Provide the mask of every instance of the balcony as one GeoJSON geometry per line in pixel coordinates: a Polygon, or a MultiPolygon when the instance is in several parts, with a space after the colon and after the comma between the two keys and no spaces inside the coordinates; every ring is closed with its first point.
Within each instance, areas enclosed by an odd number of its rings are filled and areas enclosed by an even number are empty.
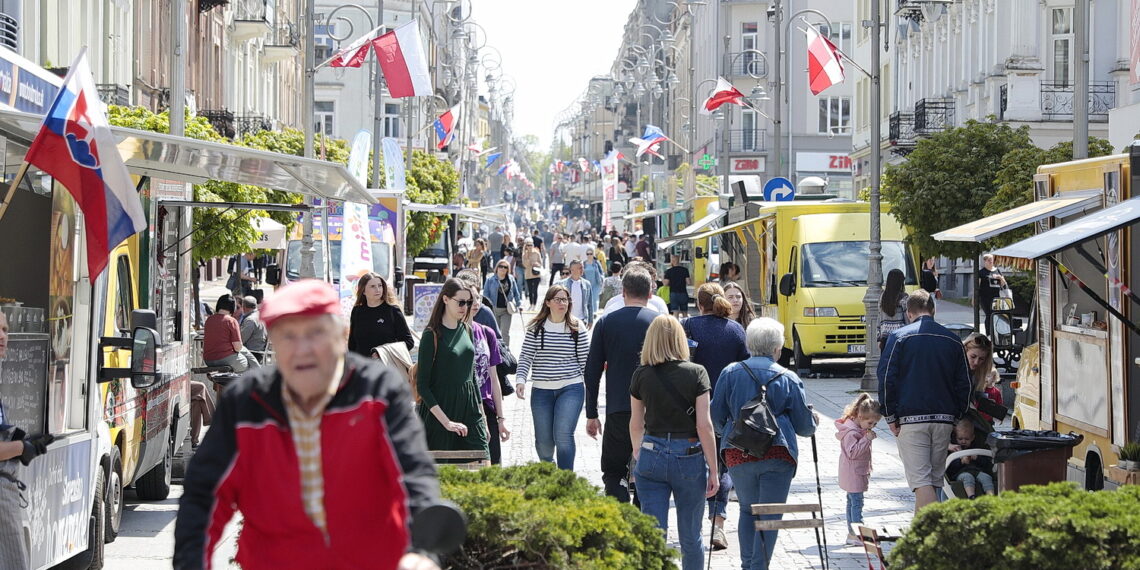
{"type": "Polygon", "coordinates": [[[18,45],[19,23],[16,19],[9,15],[0,12],[0,45],[15,51],[19,49],[18,45]]]}
{"type": "Polygon", "coordinates": [[[229,5],[229,0],[198,0],[199,13],[205,13],[219,6],[223,7],[229,5]]]}
{"type": "Polygon", "coordinates": [[[234,41],[239,43],[265,36],[273,31],[274,4],[272,0],[237,0],[234,4],[235,10],[231,37],[234,41]]]}
{"type": "Polygon", "coordinates": [[[766,129],[729,129],[729,148],[730,152],[762,152],[766,151],[766,129]]]}
{"type": "Polygon", "coordinates": [[[767,77],[768,73],[767,64],[765,60],[753,52],[735,52],[727,54],[731,65],[728,74],[731,77],[743,77],[762,78],[767,77]]]}
{"type": "Polygon", "coordinates": [[[125,86],[117,84],[97,84],[97,89],[101,100],[108,105],[130,106],[130,90],[125,86]]]}
{"type": "Polygon", "coordinates": [[[914,133],[918,136],[928,136],[947,129],[953,127],[954,123],[955,104],[952,98],[927,98],[921,100],[915,105],[914,116],[914,133]]]}
{"type": "MultiPolygon", "coordinates": [[[[1074,84],[1068,83],[1041,82],[1040,102],[1043,121],[1072,121],[1074,104],[1074,84]]],[[[1093,122],[1106,122],[1108,118],[1108,112],[1115,107],[1116,87],[1114,82],[1090,82],[1088,98],[1088,121],[1093,122]]]]}
{"type": "Polygon", "coordinates": [[[888,141],[895,154],[902,155],[908,154],[915,147],[914,116],[912,112],[893,112],[889,118],[888,141]]]}
{"type": "Polygon", "coordinates": [[[231,139],[235,137],[235,118],[233,113],[224,109],[218,110],[199,110],[198,115],[208,120],[218,133],[224,137],[231,139]]]}
{"type": "Polygon", "coordinates": [[[238,137],[263,131],[273,130],[273,123],[269,118],[260,114],[252,113],[237,116],[233,118],[235,132],[238,137]]]}
{"type": "Polygon", "coordinates": [[[300,35],[291,22],[284,22],[275,31],[274,36],[263,47],[262,61],[266,63],[275,63],[297,58],[301,55],[300,44],[300,35]]]}

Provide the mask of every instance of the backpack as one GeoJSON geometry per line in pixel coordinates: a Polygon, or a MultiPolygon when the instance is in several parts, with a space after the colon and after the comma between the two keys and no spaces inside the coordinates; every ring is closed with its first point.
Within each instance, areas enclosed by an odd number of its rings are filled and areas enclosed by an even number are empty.
{"type": "Polygon", "coordinates": [[[741,365],[749,375],[759,386],[758,394],[741,407],[732,431],[727,437],[728,445],[758,458],[762,458],[766,454],[779,431],[776,416],[772,411],[767,400],[766,392],[768,384],[786,374],[786,371],[775,376],[766,383],[761,384],[749,367],[742,363],[741,365]]]}
{"type": "Polygon", "coordinates": [[[502,396],[508,396],[514,393],[514,388],[507,378],[508,375],[512,375],[517,373],[518,363],[516,358],[511,352],[506,343],[501,338],[498,339],[501,362],[496,367],[501,389],[502,396]]]}

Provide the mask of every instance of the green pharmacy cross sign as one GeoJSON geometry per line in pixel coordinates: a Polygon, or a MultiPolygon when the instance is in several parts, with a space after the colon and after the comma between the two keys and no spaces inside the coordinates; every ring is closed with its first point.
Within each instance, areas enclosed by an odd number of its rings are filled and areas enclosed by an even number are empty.
{"type": "Polygon", "coordinates": [[[697,162],[698,166],[705,170],[709,170],[716,165],[717,161],[712,155],[705,153],[697,162]]]}

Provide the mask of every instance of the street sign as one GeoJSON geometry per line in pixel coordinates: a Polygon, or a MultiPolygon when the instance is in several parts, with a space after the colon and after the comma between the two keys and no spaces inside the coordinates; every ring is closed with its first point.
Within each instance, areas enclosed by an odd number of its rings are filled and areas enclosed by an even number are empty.
{"type": "Polygon", "coordinates": [[[764,201],[790,201],[794,199],[795,193],[795,189],[791,181],[786,178],[780,177],[776,177],[767,181],[763,188],[764,201]]]}

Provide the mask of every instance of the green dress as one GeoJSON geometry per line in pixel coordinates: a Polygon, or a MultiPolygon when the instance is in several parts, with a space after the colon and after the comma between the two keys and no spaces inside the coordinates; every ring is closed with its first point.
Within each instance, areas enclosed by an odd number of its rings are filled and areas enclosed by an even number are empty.
{"type": "Polygon", "coordinates": [[[477,450],[488,451],[488,435],[482,414],[479,392],[474,376],[475,349],[468,326],[462,324],[454,330],[440,326],[441,334],[437,344],[432,330],[425,330],[421,338],[416,383],[421,402],[418,406],[418,414],[424,424],[428,450],[440,451],[477,450]],[[446,429],[429,410],[438,404],[451,421],[465,424],[468,429],[467,436],[463,437],[446,429]]]}

